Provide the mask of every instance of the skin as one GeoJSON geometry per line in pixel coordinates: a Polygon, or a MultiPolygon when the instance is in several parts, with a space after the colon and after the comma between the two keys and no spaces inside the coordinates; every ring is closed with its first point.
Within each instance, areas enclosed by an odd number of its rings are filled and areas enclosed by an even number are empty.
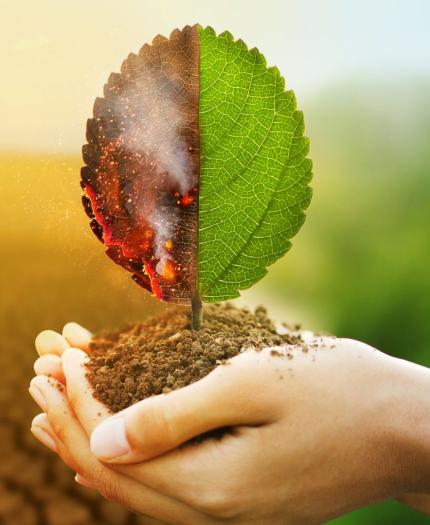
{"type": "Polygon", "coordinates": [[[35,365],[36,375],[29,390],[45,414],[35,417],[32,430],[36,437],[60,455],[63,461],[78,474],[75,481],[94,488],[107,498],[120,503],[148,517],[148,523],[193,524],[273,524],[316,525],[357,508],[395,497],[417,509],[430,511],[430,449],[430,370],[386,355],[362,343],[348,339],[316,338],[306,353],[298,348],[283,349],[283,355],[272,355],[270,350],[244,352],[196,383],[179,390],[145,400],[114,416],[116,428],[123,428],[128,449],[114,458],[99,453],[113,433],[105,426],[112,418],[107,409],[93,398],[83,367],[91,334],[78,325],[69,323],[61,335],[50,331],[41,332],[35,342],[40,356],[35,365]],[[231,431],[219,440],[209,439],[197,445],[182,445],[190,438],[220,426],[231,426],[231,431]]]}

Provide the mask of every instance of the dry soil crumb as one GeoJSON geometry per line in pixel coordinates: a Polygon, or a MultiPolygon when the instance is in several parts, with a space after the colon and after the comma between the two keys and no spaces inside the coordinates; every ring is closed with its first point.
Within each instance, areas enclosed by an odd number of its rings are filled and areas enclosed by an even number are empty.
{"type": "Polygon", "coordinates": [[[303,344],[300,336],[289,333],[279,335],[273,322],[268,318],[265,308],[258,306],[253,314],[247,309],[239,309],[228,303],[204,306],[204,326],[198,331],[191,331],[189,312],[180,307],[172,307],[169,312],[149,319],[141,323],[129,325],[124,330],[96,335],[91,344],[90,353],[91,358],[87,366],[87,376],[97,399],[104,403],[112,412],[117,412],[144,398],[177,389],[192,383],[204,377],[220,364],[225,363],[244,349],[253,347],[258,350],[264,347],[286,344],[303,344]]]}

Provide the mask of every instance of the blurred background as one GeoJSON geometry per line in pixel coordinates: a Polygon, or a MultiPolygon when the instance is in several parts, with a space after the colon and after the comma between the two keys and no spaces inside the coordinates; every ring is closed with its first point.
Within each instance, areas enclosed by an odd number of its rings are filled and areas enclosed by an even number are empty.
{"type": "MultiPolygon", "coordinates": [[[[389,353],[430,366],[430,197],[430,32],[430,3],[425,1],[266,0],[262,2],[134,0],[53,1],[0,0],[2,15],[0,105],[0,197],[1,341],[0,364],[4,372],[0,390],[0,524],[5,525],[136,525],[144,521],[74,483],[72,474],[30,435],[29,426],[36,409],[26,393],[35,355],[33,344],[36,333],[45,328],[59,329],[72,319],[94,330],[141,318],[162,307],[104,255],[103,248],[91,232],[80,202],[79,171],[86,118],[91,114],[93,99],[102,93],[102,86],[111,71],[118,71],[122,60],[158,33],[167,34],[175,27],[198,22],[211,25],[219,32],[226,29],[262,51],[270,64],[277,64],[304,111],[314,164],[314,198],[306,221],[289,254],[270,268],[269,275],[240,298],[238,304],[265,304],[276,319],[303,323],[305,327],[363,340],[389,353]]],[[[415,525],[429,523],[427,518],[392,501],[337,518],[331,525],[415,525]]]]}

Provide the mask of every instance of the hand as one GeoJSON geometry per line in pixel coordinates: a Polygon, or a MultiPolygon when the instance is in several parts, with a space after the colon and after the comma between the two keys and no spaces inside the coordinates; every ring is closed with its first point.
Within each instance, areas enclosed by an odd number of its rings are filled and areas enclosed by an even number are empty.
{"type": "MultiPolygon", "coordinates": [[[[187,510],[185,506],[168,498],[105,467],[91,454],[88,437],[72,410],[64,384],[65,380],[62,363],[67,359],[66,349],[73,361],[74,352],[71,347],[87,350],[91,337],[90,333],[75,323],[70,323],[64,327],[62,335],[49,330],[42,332],[36,339],[36,348],[40,356],[34,366],[37,377],[31,382],[30,393],[44,412],[34,418],[31,429],[36,438],[53,451],[59,454],[63,460],[76,474],[75,480],[82,485],[96,489],[107,499],[121,504],[145,516],[147,525],[171,523],[204,523],[196,520],[196,513],[187,510]]],[[[96,403],[91,408],[97,407],[97,411],[94,415],[94,424],[109,415],[105,407],[96,403]]]]}
{"type": "MultiPolygon", "coordinates": [[[[232,523],[248,523],[252,518],[261,523],[319,523],[357,507],[406,492],[427,490],[429,460],[421,442],[428,443],[428,429],[414,423],[414,436],[409,435],[407,426],[420,410],[429,379],[427,370],[389,357],[360,343],[344,340],[319,341],[320,347],[311,349],[307,354],[293,351],[294,358],[270,355],[270,351],[243,353],[196,384],[175,392],[143,401],[120,415],[100,425],[92,438],[93,451],[123,476],[168,497],[181,501],[199,513],[191,521],[182,521],[174,516],[169,523],[212,523],[211,518],[232,516],[232,523]],[[177,449],[153,460],[126,466],[113,463],[134,462],[161,454],[200,433],[224,425],[234,426],[233,432],[219,441],[209,440],[198,445],[177,449]],[[113,434],[118,438],[114,444],[119,458],[109,458],[109,439],[113,434]],[[414,396],[412,407],[404,400],[414,396]],[[126,452],[128,444],[125,435],[133,446],[126,452]],[[349,468],[339,469],[340,461],[349,468]]],[[[82,364],[87,356],[75,350],[67,350],[56,373],[60,381],[63,371],[66,377],[68,397],[88,434],[107,413],[93,398],[86,384],[82,364]]],[[[48,416],[53,426],[44,428],[57,439],[58,430],[65,432],[65,424],[48,408],[48,416]]],[[[89,482],[97,486],[101,478],[95,474],[89,482]]],[[[72,453],[77,444],[69,443],[72,453]]],[[[66,445],[63,455],[70,454],[66,445]]]]}

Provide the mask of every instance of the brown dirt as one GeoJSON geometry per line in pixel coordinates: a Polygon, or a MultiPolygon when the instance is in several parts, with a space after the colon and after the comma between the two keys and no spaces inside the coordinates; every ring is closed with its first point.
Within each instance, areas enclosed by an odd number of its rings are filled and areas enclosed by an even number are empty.
{"type": "Polygon", "coordinates": [[[254,313],[245,308],[239,309],[228,303],[204,306],[204,326],[198,331],[191,331],[189,312],[182,308],[173,306],[170,311],[138,324],[132,324],[119,331],[99,334],[93,340],[90,350],[91,359],[87,366],[87,377],[94,390],[95,397],[102,402],[113,412],[117,412],[142,399],[186,386],[204,377],[220,364],[224,363],[244,350],[251,348],[260,349],[264,347],[286,344],[302,344],[300,335],[291,333],[280,335],[276,330],[275,324],[267,316],[266,310],[262,307],[257,307],[254,313]]]}

